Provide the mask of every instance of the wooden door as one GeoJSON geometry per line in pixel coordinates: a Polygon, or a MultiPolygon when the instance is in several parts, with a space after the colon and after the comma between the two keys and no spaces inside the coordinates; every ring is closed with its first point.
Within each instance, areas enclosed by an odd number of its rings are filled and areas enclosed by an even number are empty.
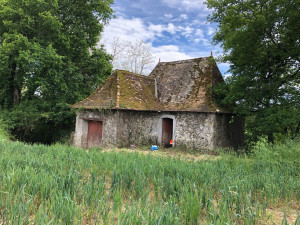
{"type": "Polygon", "coordinates": [[[173,119],[167,118],[163,118],[162,121],[162,147],[169,148],[167,147],[172,147],[172,144],[171,146],[170,142],[173,137],[173,119]]]}
{"type": "Polygon", "coordinates": [[[103,122],[101,121],[89,121],[88,124],[88,132],[87,145],[88,149],[89,147],[100,146],[102,142],[102,130],[103,122]]]}

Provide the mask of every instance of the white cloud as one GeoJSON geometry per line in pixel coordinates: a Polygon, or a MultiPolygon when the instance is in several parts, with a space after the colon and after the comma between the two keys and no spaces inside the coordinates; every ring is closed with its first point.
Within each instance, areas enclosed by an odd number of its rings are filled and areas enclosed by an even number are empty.
{"type": "Polygon", "coordinates": [[[199,38],[198,38],[194,39],[195,44],[196,43],[198,43],[202,40],[199,38]]]}
{"type": "Polygon", "coordinates": [[[171,34],[175,35],[174,34],[178,31],[178,29],[173,23],[169,23],[165,30],[171,34]]]}
{"type": "Polygon", "coordinates": [[[215,33],[215,29],[211,27],[208,27],[208,35],[211,35],[215,33]]]}
{"type": "Polygon", "coordinates": [[[194,58],[203,57],[207,57],[211,55],[211,52],[209,51],[197,51],[199,52],[195,52],[191,53],[191,56],[194,58]]]}
{"type": "Polygon", "coordinates": [[[195,36],[196,34],[196,37],[204,38],[204,35],[202,30],[200,29],[196,29],[195,36]]]}
{"type": "Polygon", "coordinates": [[[184,34],[187,35],[191,33],[192,31],[190,27],[184,28],[180,26],[176,26],[172,23],[168,23],[167,25],[159,24],[154,24],[150,23],[146,25],[143,20],[138,18],[128,19],[121,17],[111,20],[110,25],[106,26],[102,35],[101,42],[103,43],[107,43],[115,37],[119,37],[120,40],[125,41],[129,41],[142,40],[145,42],[152,42],[155,38],[163,36],[163,32],[167,32],[173,35],[180,31],[184,31],[184,34]]]}
{"type": "MultiPolygon", "coordinates": [[[[191,52],[188,54],[180,50],[179,46],[173,45],[162,45],[164,46],[152,47],[151,49],[152,53],[156,58],[156,64],[158,61],[160,57],[161,62],[167,62],[181,60],[196,58],[201,57],[207,57],[211,55],[211,52],[209,51],[201,51],[191,52]]],[[[227,68],[228,64],[223,63],[217,65],[220,65],[227,68]]],[[[212,51],[215,58],[217,55],[215,50],[212,51]]]]}
{"type": "Polygon", "coordinates": [[[185,37],[190,37],[193,32],[194,32],[194,28],[193,28],[189,26],[185,27],[182,33],[185,37]]]}
{"type": "MultiPolygon", "coordinates": [[[[148,43],[151,47],[151,43],[157,38],[161,38],[164,32],[167,32],[171,34],[173,38],[177,36],[175,35],[180,32],[180,34],[184,33],[184,35],[191,35],[194,31],[194,29],[188,26],[189,27],[176,26],[172,23],[168,23],[167,25],[159,24],[151,24],[153,23],[146,24],[139,18],[128,19],[121,17],[115,19],[110,22],[109,26],[105,27],[101,40],[100,44],[104,44],[108,52],[113,53],[112,42],[115,37],[119,39],[120,42],[127,41],[133,42],[137,40],[141,40],[148,43]]],[[[159,57],[163,61],[170,61],[188,59],[192,57],[181,51],[180,51],[178,46],[174,45],[165,45],[157,47],[152,47],[151,48],[151,51],[155,58],[157,62],[159,57]]]]}
{"type": "Polygon", "coordinates": [[[141,19],[137,18],[130,19],[126,19],[122,17],[119,17],[119,18],[111,20],[110,25],[106,26],[103,33],[102,38],[106,41],[112,40],[113,36],[118,36],[121,40],[128,41],[143,40],[145,41],[153,39],[159,32],[152,27],[150,31],[148,28],[141,19]]]}
{"type": "Polygon", "coordinates": [[[186,20],[188,20],[188,15],[186,14],[180,14],[179,16],[175,17],[174,17],[170,20],[173,22],[182,22],[186,20]]]}
{"type": "Polygon", "coordinates": [[[232,74],[225,74],[222,76],[226,79],[232,76],[232,74]]]}
{"type": "Polygon", "coordinates": [[[205,20],[201,20],[197,19],[198,20],[192,20],[190,24],[194,26],[198,26],[205,25],[205,23],[206,25],[205,20]]]}
{"type": "Polygon", "coordinates": [[[164,14],[164,17],[167,19],[172,19],[173,17],[173,15],[171,14],[164,14]]]}
{"type": "Polygon", "coordinates": [[[197,16],[199,20],[200,19],[203,20],[203,24],[211,24],[209,23],[211,22],[207,21],[207,17],[209,13],[209,12],[208,8],[207,10],[199,12],[197,16]]]}
{"type": "Polygon", "coordinates": [[[210,44],[209,40],[208,40],[204,38],[195,38],[193,41],[198,44],[198,43],[202,43],[200,44],[206,47],[214,47],[210,44]]]}
{"type": "Polygon", "coordinates": [[[178,17],[182,20],[187,20],[188,18],[189,17],[185,14],[182,14],[178,17]]]}
{"type": "Polygon", "coordinates": [[[157,36],[161,36],[162,32],[166,29],[165,28],[163,25],[159,24],[158,25],[150,24],[148,28],[149,32],[152,33],[152,32],[156,34],[157,36]]]}
{"type": "Polygon", "coordinates": [[[213,47],[209,40],[205,38],[202,36],[195,36],[195,39],[194,37],[193,41],[198,44],[199,43],[201,43],[202,46],[214,48],[216,47],[213,47]]]}
{"type": "Polygon", "coordinates": [[[212,50],[215,49],[209,42],[205,37],[203,30],[208,31],[209,28],[199,29],[200,28],[195,29],[192,25],[184,27],[179,25],[179,26],[174,25],[174,23],[162,24],[145,23],[142,19],[136,18],[128,19],[123,17],[119,17],[119,18],[111,20],[110,24],[106,26],[101,39],[100,43],[104,44],[106,48],[109,53],[113,53],[112,42],[115,36],[122,42],[127,41],[134,42],[137,40],[141,40],[149,44],[152,53],[156,59],[156,63],[160,57],[162,62],[181,60],[188,59],[210,55],[210,46],[212,50]],[[196,43],[199,46],[204,46],[209,48],[209,52],[199,52],[195,49],[197,51],[187,53],[183,49],[179,47],[177,40],[180,40],[183,36],[188,39],[188,41],[196,43]],[[163,40],[168,38],[170,44],[170,40],[177,44],[165,45],[153,47],[152,43],[156,40],[163,40]],[[165,34],[169,33],[170,35],[165,34]]]}
{"type": "Polygon", "coordinates": [[[156,58],[156,62],[158,62],[159,57],[161,61],[162,62],[166,62],[180,60],[189,59],[194,58],[189,55],[185,53],[180,51],[178,46],[172,45],[162,45],[164,46],[152,47],[151,50],[153,54],[156,58]]]}
{"type": "Polygon", "coordinates": [[[171,8],[175,8],[180,10],[187,11],[205,10],[207,9],[206,5],[205,5],[202,3],[206,1],[204,0],[162,0],[162,2],[166,5],[171,8]]]}
{"type": "Polygon", "coordinates": [[[204,38],[201,39],[203,46],[210,47],[211,46],[212,48],[212,45],[208,39],[204,38]]]}

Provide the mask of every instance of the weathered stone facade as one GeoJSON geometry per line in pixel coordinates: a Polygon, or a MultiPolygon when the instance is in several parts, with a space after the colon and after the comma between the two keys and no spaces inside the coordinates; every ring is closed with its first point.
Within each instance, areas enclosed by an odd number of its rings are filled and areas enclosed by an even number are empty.
{"type": "Polygon", "coordinates": [[[158,63],[149,76],[141,76],[127,71],[117,70],[89,97],[73,105],[73,108],[81,109],[77,114],[75,138],[75,145],[80,147],[103,146],[114,146],[127,147],[131,144],[143,145],[156,144],[166,147],[170,147],[173,140],[173,146],[179,146],[189,149],[214,149],[218,147],[232,147],[236,148],[243,145],[244,120],[236,118],[232,121],[232,110],[217,104],[213,97],[213,87],[217,84],[224,82],[221,74],[212,56],[193,59],[171,62],[158,63]]]}
{"type": "Polygon", "coordinates": [[[116,111],[105,112],[101,112],[97,110],[90,110],[84,111],[86,110],[82,111],[77,112],[75,132],[74,139],[74,145],[79,147],[83,147],[86,148],[87,146],[88,123],[89,120],[94,120],[103,121],[102,140],[102,145],[105,146],[110,146],[115,145],[116,142],[117,144],[117,116],[118,116],[116,111]]]}
{"type": "Polygon", "coordinates": [[[218,147],[237,147],[242,145],[243,141],[243,123],[238,119],[231,123],[233,114],[197,113],[199,112],[162,112],[140,111],[121,110],[95,111],[86,110],[77,112],[76,128],[75,141],[75,145],[81,147],[87,147],[88,120],[96,120],[103,121],[103,127],[102,146],[108,146],[129,147],[130,144],[143,145],[161,144],[162,126],[162,118],[169,118],[173,119],[173,134],[174,146],[189,149],[214,149],[218,147]]]}

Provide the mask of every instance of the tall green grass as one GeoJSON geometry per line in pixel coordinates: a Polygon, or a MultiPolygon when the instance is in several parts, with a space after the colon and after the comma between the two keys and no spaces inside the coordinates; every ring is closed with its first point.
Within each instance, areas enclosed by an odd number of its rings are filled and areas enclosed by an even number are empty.
{"type": "Polygon", "coordinates": [[[230,155],[216,160],[208,161],[190,162],[167,158],[121,152],[103,152],[99,149],[90,149],[88,154],[84,149],[80,149],[58,145],[48,147],[43,145],[28,145],[17,142],[0,141],[0,223],[9,224],[129,224],[257,224],[259,220],[264,218],[268,207],[288,204],[292,201],[300,201],[300,181],[299,177],[300,163],[294,159],[298,156],[300,144],[295,142],[291,143],[285,147],[272,148],[264,147],[250,158],[230,155]]]}
{"type": "Polygon", "coordinates": [[[9,136],[7,130],[7,128],[3,122],[1,118],[0,119],[0,140],[8,140],[9,136]]]}

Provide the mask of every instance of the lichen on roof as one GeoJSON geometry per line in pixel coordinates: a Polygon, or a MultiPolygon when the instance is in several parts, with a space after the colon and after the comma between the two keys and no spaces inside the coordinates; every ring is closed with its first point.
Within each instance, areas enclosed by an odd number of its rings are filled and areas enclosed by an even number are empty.
{"type": "Polygon", "coordinates": [[[97,109],[117,109],[155,111],[183,111],[206,112],[229,112],[228,110],[222,109],[216,105],[213,99],[212,90],[213,86],[224,81],[220,72],[212,56],[194,59],[169,62],[158,63],[149,76],[145,76],[122,70],[117,70],[107,79],[103,85],[90,96],[82,101],[72,106],[72,108],[97,109]],[[155,78],[157,83],[158,98],[155,95],[155,78]]]}
{"type": "Polygon", "coordinates": [[[161,104],[163,104],[165,110],[172,111],[185,111],[208,112],[224,112],[227,111],[217,106],[213,99],[213,95],[212,90],[214,85],[224,81],[222,76],[212,56],[192,59],[170,62],[159,63],[150,74],[150,77],[156,78],[158,85],[158,98],[161,104]]]}
{"type": "Polygon", "coordinates": [[[102,86],[101,86],[90,96],[84,100],[72,106],[72,108],[97,109],[118,109],[141,110],[160,110],[161,105],[158,101],[155,96],[155,91],[154,78],[132,73],[127,71],[121,70],[116,70],[105,82],[102,86]]]}
{"type": "Polygon", "coordinates": [[[94,92],[88,97],[85,99],[71,106],[73,108],[95,109],[106,109],[113,108],[116,106],[117,94],[117,82],[116,75],[114,72],[113,74],[109,76],[103,84],[94,92]]]}
{"type": "Polygon", "coordinates": [[[119,108],[122,109],[145,110],[159,110],[160,105],[158,101],[155,97],[155,90],[154,79],[146,76],[136,74],[125,71],[120,71],[120,69],[117,73],[120,96],[119,101],[119,108]]]}

